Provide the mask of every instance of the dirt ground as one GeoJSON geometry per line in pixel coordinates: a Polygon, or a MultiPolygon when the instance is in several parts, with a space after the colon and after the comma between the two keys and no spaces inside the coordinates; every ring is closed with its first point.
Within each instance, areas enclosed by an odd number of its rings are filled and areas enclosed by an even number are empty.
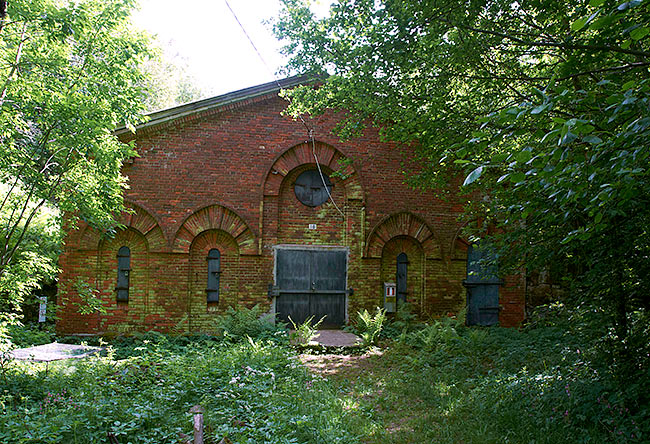
{"type": "Polygon", "coordinates": [[[300,359],[313,373],[326,377],[344,377],[348,379],[357,377],[362,373],[373,372],[377,365],[377,358],[382,356],[383,352],[377,348],[360,355],[334,354],[304,354],[300,355],[300,359]]]}
{"type": "Polygon", "coordinates": [[[363,437],[363,442],[369,444],[420,443],[422,437],[418,418],[422,417],[426,408],[419,399],[407,396],[393,381],[399,370],[397,365],[380,349],[376,348],[359,355],[339,354],[301,354],[300,359],[313,373],[326,378],[341,388],[342,396],[374,411],[374,424],[368,436],[363,437]]]}

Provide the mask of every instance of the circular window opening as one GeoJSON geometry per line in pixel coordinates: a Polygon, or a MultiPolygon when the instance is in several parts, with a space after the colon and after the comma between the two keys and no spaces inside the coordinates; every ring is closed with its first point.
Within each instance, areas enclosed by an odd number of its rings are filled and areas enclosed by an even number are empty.
{"type": "Polygon", "coordinates": [[[315,207],[321,205],[327,201],[331,192],[333,186],[328,176],[324,174],[322,180],[320,173],[316,170],[307,170],[300,174],[296,180],[294,188],[295,194],[299,201],[306,206],[315,207]]]}

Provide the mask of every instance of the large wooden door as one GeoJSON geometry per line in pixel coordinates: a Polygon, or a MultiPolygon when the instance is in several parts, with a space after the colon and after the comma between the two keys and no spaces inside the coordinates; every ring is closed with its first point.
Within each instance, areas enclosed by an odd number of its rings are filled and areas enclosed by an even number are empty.
{"type": "Polygon", "coordinates": [[[322,326],[341,326],[345,321],[347,252],[343,250],[322,250],[278,249],[276,257],[276,283],[278,290],[278,295],[276,301],[276,312],[280,320],[287,322],[289,315],[295,323],[301,323],[312,315],[316,321],[325,316],[322,326]]]}

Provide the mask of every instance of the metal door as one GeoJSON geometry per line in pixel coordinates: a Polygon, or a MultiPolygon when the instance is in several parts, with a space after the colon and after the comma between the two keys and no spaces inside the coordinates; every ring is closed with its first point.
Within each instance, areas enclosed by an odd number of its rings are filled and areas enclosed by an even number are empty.
{"type": "Polygon", "coordinates": [[[396,285],[397,291],[397,305],[404,304],[407,300],[407,278],[408,258],[406,254],[402,252],[397,257],[396,285]]]}
{"type": "Polygon", "coordinates": [[[467,264],[467,278],[463,283],[467,289],[467,324],[487,326],[496,324],[498,321],[499,309],[499,288],[502,283],[497,276],[496,269],[486,262],[490,257],[490,253],[480,248],[478,244],[469,245],[468,251],[467,264]]]}
{"type": "Polygon", "coordinates": [[[316,250],[278,249],[276,257],[276,312],[280,320],[287,322],[289,315],[295,323],[301,323],[311,316],[314,316],[314,322],[325,316],[322,326],[341,326],[345,321],[347,252],[342,250],[316,250]]]}

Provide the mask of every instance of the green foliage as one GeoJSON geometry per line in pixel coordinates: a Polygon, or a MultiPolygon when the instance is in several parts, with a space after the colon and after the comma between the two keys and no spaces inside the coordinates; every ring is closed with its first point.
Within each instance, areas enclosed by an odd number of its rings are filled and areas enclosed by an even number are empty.
{"type": "Polygon", "coordinates": [[[45,324],[41,324],[25,325],[5,322],[0,324],[0,351],[15,348],[22,348],[35,346],[53,342],[55,338],[55,334],[53,325],[45,324]]]}
{"type": "Polygon", "coordinates": [[[420,328],[422,324],[417,322],[417,316],[412,311],[412,306],[407,303],[400,303],[393,317],[386,322],[380,334],[381,337],[387,339],[397,339],[406,335],[410,331],[415,330],[420,328]]]}
{"type": "MultiPolygon", "coordinates": [[[[27,302],[33,302],[30,297],[46,284],[54,283],[58,273],[57,261],[61,244],[61,233],[55,216],[52,211],[43,210],[37,213],[25,233],[20,245],[17,249],[11,262],[5,268],[6,272],[0,273],[0,320],[15,321],[20,318],[22,305],[27,302]]],[[[5,208],[0,213],[0,224],[5,227],[8,222],[10,216],[5,208]]],[[[10,248],[14,246],[14,240],[10,240],[10,248]]]]}
{"type": "Polygon", "coordinates": [[[367,347],[376,344],[382,331],[384,323],[386,319],[386,311],[378,306],[373,316],[367,309],[357,312],[357,319],[358,321],[356,327],[358,333],[362,340],[362,346],[367,347]]]}
{"type": "Polygon", "coordinates": [[[110,346],[106,357],[49,364],[47,373],[44,364],[11,363],[5,379],[0,378],[0,441],[16,443],[40,442],[45,443],[106,442],[107,431],[113,433],[119,442],[157,443],[178,441],[179,432],[192,435],[192,417],[187,413],[193,405],[200,404],[205,408],[206,442],[217,442],[225,437],[236,443],[356,443],[359,439],[343,427],[351,414],[336,399],[337,394],[326,382],[312,376],[291,358],[290,349],[273,342],[247,340],[239,345],[189,342],[185,347],[170,345],[175,339],[155,335],[130,348],[126,359],[114,360],[114,356],[121,354],[119,345],[110,346]]]}
{"type": "Polygon", "coordinates": [[[549,307],[538,324],[521,331],[498,328],[467,328],[457,319],[445,318],[417,327],[413,325],[386,349],[359,357],[357,369],[353,361],[323,363],[330,380],[311,375],[295,358],[295,350],[276,341],[247,339],[236,344],[223,338],[205,335],[170,336],[154,332],[140,333],[111,340],[104,357],[45,364],[0,360],[0,442],[103,442],[109,430],[122,442],[176,442],[179,431],[191,435],[190,407],[197,404],[204,406],[207,442],[217,442],[227,436],[232,442],[307,443],[354,443],[431,442],[450,444],[462,441],[469,444],[513,442],[559,443],[646,442],[650,433],[647,387],[650,375],[629,382],[623,391],[612,373],[591,349],[598,337],[566,330],[575,320],[560,306],[549,307]]]}
{"type": "Polygon", "coordinates": [[[156,111],[191,102],[201,98],[202,92],[195,84],[196,80],[187,73],[187,61],[181,58],[178,54],[173,55],[163,49],[161,42],[157,42],[157,46],[155,55],[144,62],[143,69],[147,93],[145,99],[145,105],[148,112],[156,111]]]}
{"type": "Polygon", "coordinates": [[[433,1],[335,1],[328,17],[318,19],[309,11],[309,0],[284,0],[285,8],[275,25],[276,34],[285,40],[290,69],[324,76],[317,89],[307,85],[286,93],[292,99],[288,112],[320,114],[326,110],[345,110],[342,137],[356,136],[370,123],[379,127],[384,137],[413,147],[419,168],[410,172],[409,183],[444,197],[453,193],[465,200],[469,234],[484,238],[482,245],[491,244],[502,273],[522,270],[523,264],[534,269],[553,267],[567,278],[569,300],[576,307],[586,304],[603,315],[596,326],[618,356],[616,366],[627,375],[650,368],[639,342],[630,340],[635,319],[647,317],[649,281],[650,161],[650,19],[649,2],[600,0],[588,2],[433,1]]]}
{"type": "Polygon", "coordinates": [[[89,284],[81,278],[77,278],[73,285],[76,293],[81,303],[75,302],[75,304],[78,308],[77,311],[82,314],[102,313],[106,313],[106,310],[99,295],[99,290],[89,284]]]}
{"type": "Polygon", "coordinates": [[[232,307],[228,307],[225,313],[215,318],[215,327],[218,334],[232,341],[239,342],[247,340],[247,338],[278,337],[284,335],[284,326],[279,323],[276,325],[272,316],[265,312],[264,308],[259,305],[257,305],[250,309],[244,306],[232,307]]]}
{"type": "Polygon", "coordinates": [[[16,312],[24,297],[57,274],[54,250],[59,248],[61,219],[64,214],[70,227],[78,218],[103,231],[114,227],[114,215],[122,210],[122,193],[127,181],[120,173],[123,160],[134,154],[132,147],[119,142],[113,131],[121,123],[130,128],[141,120],[144,79],[138,69],[148,54],[147,40],[130,29],[129,15],[135,4],[133,0],[99,1],[18,0],[7,3],[7,15],[0,20],[0,202],[0,297],[3,312],[16,312]],[[39,218],[50,218],[44,230],[39,218]]]}
{"type": "Polygon", "coordinates": [[[342,393],[351,394],[360,411],[372,410],[374,414],[367,418],[367,443],[412,442],[459,443],[559,443],[646,442],[650,433],[647,398],[641,386],[648,383],[650,375],[645,375],[634,388],[623,391],[596,356],[587,354],[593,343],[564,330],[569,321],[564,314],[557,312],[546,316],[549,325],[520,331],[495,327],[487,328],[469,328],[453,318],[444,318],[411,330],[390,346],[379,356],[370,357],[356,379],[344,373],[338,381],[342,393]]]}
{"type": "Polygon", "coordinates": [[[297,345],[304,345],[309,344],[315,336],[318,330],[318,328],[322,323],[326,316],[321,317],[317,322],[312,324],[314,317],[313,314],[303,322],[298,324],[295,323],[289,315],[289,320],[294,330],[290,333],[290,341],[297,345]]]}

